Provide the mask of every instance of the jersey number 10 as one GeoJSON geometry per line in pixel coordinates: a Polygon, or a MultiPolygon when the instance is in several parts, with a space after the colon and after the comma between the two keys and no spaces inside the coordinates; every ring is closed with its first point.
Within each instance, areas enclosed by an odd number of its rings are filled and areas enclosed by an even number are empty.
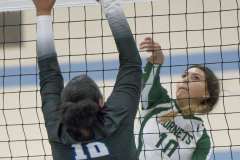
{"type": "Polygon", "coordinates": [[[109,153],[108,149],[104,143],[98,142],[94,142],[92,143],[88,143],[88,144],[83,146],[82,144],[75,144],[71,146],[74,148],[75,154],[75,160],[84,160],[88,159],[87,155],[91,156],[88,158],[95,158],[109,155],[109,153]]]}
{"type": "Polygon", "coordinates": [[[167,155],[168,157],[172,157],[171,156],[177,148],[178,146],[178,142],[175,142],[177,141],[170,139],[172,140],[169,140],[167,144],[164,146],[163,145],[163,141],[166,141],[167,135],[166,133],[161,133],[159,137],[160,138],[158,142],[155,146],[158,148],[159,148],[161,144],[163,148],[162,152],[167,153],[165,152],[169,151],[167,155]]]}

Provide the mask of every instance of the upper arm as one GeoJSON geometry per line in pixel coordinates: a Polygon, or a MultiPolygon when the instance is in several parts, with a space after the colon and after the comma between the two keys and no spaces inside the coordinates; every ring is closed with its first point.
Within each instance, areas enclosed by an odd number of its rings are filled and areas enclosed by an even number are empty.
{"type": "Polygon", "coordinates": [[[192,157],[192,160],[208,160],[210,156],[209,156],[211,152],[210,153],[211,146],[211,142],[209,136],[207,134],[206,130],[204,129],[202,137],[198,140],[197,145],[192,157]]]}
{"type": "Polygon", "coordinates": [[[140,97],[141,85],[141,68],[139,65],[135,64],[125,64],[120,67],[114,87],[112,92],[109,98],[107,99],[106,103],[106,107],[105,126],[109,129],[108,133],[110,134],[112,133],[122,125],[130,127],[133,126],[134,119],[136,114],[139,102],[140,97]]]}
{"type": "Polygon", "coordinates": [[[141,94],[141,98],[142,104],[144,109],[148,109],[153,107],[159,104],[164,103],[170,102],[170,97],[169,97],[166,89],[162,87],[161,82],[160,84],[160,79],[159,75],[160,71],[160,65],[157,65],[155,66],[148,62],[145,67],[144,69],[144,73],[142,76],[143,85],[141,94]]]}
{"type": "Polygon", "coordinates": [[[42,101],[42,109],[47,130],[49,138],[50,139],[57,139],[59,130],[58,131],[60,124],[60,113],[59,108],[61,101],[61,92],[63,88],[63,78],[60,71],[59,65],[57,61],[57,57],[56,56],[52,56],[47,58],[41,59],[39,60],[40,80],[40,90],[42,101]]]}

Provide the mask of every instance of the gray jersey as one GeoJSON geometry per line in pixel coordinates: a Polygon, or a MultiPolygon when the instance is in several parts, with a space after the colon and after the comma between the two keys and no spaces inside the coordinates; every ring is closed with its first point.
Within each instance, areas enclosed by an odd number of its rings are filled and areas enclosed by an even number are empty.
{"type": "MultiPolygon", "coordinates": [[[[138,159],[134,138],[133,130],[135,117],[138,106],[141,88],[141,60],[133,37],[126,19],[117,1],[106,0],[104,7],[109,24],[114,36],[119,53],[120,66],[116,81],[112,93],[106,102],[101,114],[104,122],[95,125],[94,132],[94,137],[91,141],[85,142],[78,142],[71,138],[67,132],[65,127],[61,122],[61,115],[60,111],[61,101],[61,93],[63,89],[63,78],[61,74],[56,54],[47,53],[43,56],[39,57],[38,61],[40,72],[40,82],[42,102],[42,108],[46,126],[54,160],[134,160],[138,159]]],[[[41,48],[38,48],[38,52],[41,52],[41,48]]]]}
{"type": "Polygon", "coordinates": [[[133,124],[139,100],[141,81],[141,61],[134,41],[132,37],[121,39],[116,40],[120,51],[120,67],[116,82],[112,94],[108,99],[102,112],[102,115],[104,119],[104,123],[99,123],[94,130],[95,139],[86,143],[76,142],[69,136],[61,122],[61,114],[59,108],[61,104],[61,94],[63,87],[63,79],[59,67],[56,56],[49,57],[45,57],[39,60],[41,93],[42,99],[42,108],[50,143],[52,148],[53,156],[55,160],[71,160],[94,159],[101,160],[99,159],[109,160],[107,159],[116,160],[136,160],[137,158],[133,130],[133,124]],[[128,44],[128,48],[124,46],[128,44]]]}

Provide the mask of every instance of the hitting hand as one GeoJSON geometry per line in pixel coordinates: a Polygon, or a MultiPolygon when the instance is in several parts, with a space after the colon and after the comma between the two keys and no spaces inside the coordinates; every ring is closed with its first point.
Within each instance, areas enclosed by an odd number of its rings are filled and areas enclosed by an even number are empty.
{"type": "Polygon", "coordinates": [[[51,12],[56,0],[33,0],[33,2],[36,8],[37,12],[37,14],[38,16],[43,15],[51,15],[51,12]]]}
{"type": "Polygon", "coordinates": [[[152,38],[148,37],[146,37],[140,44],[140,49],[147,52],[151,52],[152,54],[148,59],[148,61],[152,63],[153,64],[163,64],[164,60],[164,56],[160,45],[152,40],[152,38]]]}

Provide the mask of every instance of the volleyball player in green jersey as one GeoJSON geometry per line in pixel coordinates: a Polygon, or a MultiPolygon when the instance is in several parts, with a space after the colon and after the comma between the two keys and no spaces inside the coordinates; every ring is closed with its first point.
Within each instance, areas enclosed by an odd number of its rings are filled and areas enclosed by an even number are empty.
{"type": "Polygon", "coordinates": [[[154,42],[151,38],[147,37],[140,45],[140,48],[153,54],[148,59],[145,68],[144,66],[142,96],[142,114],[144,114],[144,118],[141,125],[138,142],[138,150],[140,155],[140,159],[153,160],[204,160],[209,158],[211,146],[211,142],[203,123],[201,119],[195,115],[196,113],[205,114],[209,113],[217,102],[219,95],[219,83],[217,78],[209,68],[199,65],[193,65],[186,69],[181,78],[181,80],[176,87],[176,100],[170,98],[166,90],[161,85],[159,76],[161,65],[164,61],[164,56],[158,43],[154,42]]]}
{"type": "Polygon", "coordinates": [[[54,160],[138,160],[133,131],[134,121],[138,106],[141,89],[141,60],[133,37],[129,26],[122,10],[119,4],[116,0],[102,0],[101,2],[115,40],[119,53],[119,70],[113,91],[105,103],[103,103],[103,97],[96,83],[91,78],[86,75],[77,76],[70,80],[64,88],[63,83],[63,79],[58,62],[53,39],[52,22],[51,11],[56,0],[34,0],[37,11],[37,56],[40,73],[40,82],[42,102],[42,109],[49,140],[51,147],[54,160]]]}

